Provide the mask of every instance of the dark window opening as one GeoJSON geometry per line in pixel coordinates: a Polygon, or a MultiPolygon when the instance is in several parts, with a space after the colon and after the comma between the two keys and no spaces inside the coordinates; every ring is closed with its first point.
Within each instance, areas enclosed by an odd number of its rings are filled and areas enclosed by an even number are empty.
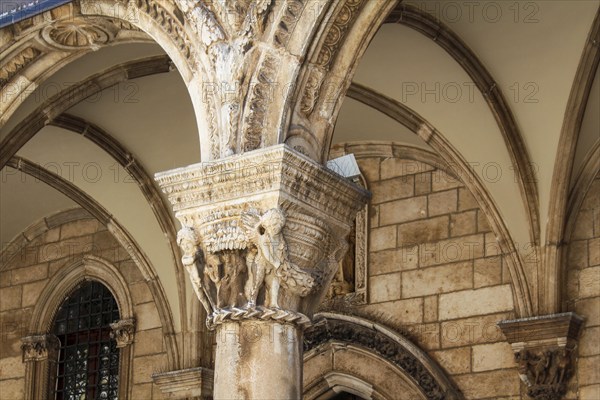
{"type": "Polygon", "coordinates": [[[113,400],[118,398],[119,351],[114,340],[110,338],[111,329],[109,324],[119,319],[119,310],[115,299],[109,290],[99,282],[89,281],[82,284],[64,300],[58,312],[53,325],[52,332],[60,341],[60,345],[54,397],[57,400],[113,400]]]}

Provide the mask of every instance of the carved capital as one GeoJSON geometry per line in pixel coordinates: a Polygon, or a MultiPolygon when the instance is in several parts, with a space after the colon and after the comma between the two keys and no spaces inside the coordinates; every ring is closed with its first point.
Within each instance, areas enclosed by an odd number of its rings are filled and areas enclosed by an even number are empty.
{"type": "Polygon", "coordinates": [[[167,195],[183,227],[178,235],[178,241],[183,253],[183,260],[197,295],[207,310],[209,327],[228,320],[256,319],[278,321],[305,325],[324,295],[347,248],[346,238],[352,227],[356,214],[368,199],[368,193],[357,185],[283,145],[272,147],[230,157],[215,162],[198,164],[157,175],[157,181],[167,195]]]}
{"type": "Polygon", "coordinates": [[[23,354],[23,362],[40,361],[56,358],[57,353],[60,346],[60,341],[56,336],[49,334],[45,335],[33,335],[22,338],[22,343],[21,347],[23,354]]]}
{"type": "Polygon", "coordinates": [[[528,395],[537,400],[560,400],[567,391],[567,383],[572,374],[574,361],[573,352],[576,346],[583,319],[572,312],[514,320],[502,321],[498,324],[513,349],[521,380],[527,385],[528,395]]]}
{"type": "Polygon", "coordinates": [[[131,319],[126,319],[120,320],[110,324],[111,331],[109,336],[116,341],[117,348],[122,348],[127,346],[133,343],[135,330],[135,321],[132,317],[131,319]]]}

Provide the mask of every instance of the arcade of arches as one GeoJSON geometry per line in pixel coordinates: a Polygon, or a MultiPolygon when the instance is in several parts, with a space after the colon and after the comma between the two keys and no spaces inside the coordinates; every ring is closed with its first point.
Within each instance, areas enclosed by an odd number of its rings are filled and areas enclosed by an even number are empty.
{"type": "Polygon", "coordinates": [[[40,10],[0,27],[0,399],[100,398],[141,399],[585,399],[600,398],[600,0],[560,1],[231,0],[39,0],[40,10]]]}

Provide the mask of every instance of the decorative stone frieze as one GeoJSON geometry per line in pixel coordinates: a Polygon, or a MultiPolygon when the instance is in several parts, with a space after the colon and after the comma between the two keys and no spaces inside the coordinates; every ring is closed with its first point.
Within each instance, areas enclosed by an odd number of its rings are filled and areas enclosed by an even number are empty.
{"type": "Polygon", "coordinates": [[[40,361],[56,358],[57,352],[60,346],[60,342],[56,336],[49,334],[45,335],[33,335],[22,338],[22,343],[21,347],[23,354],[23,362],[40,361]]]}
{"type": "Polygon", "coordinates": [[[572,374],[574,361],[573,353],[576,346],[583,319],[572,312],[558,314],[514,320],[501,321],[498,325],[511,345],[518,365],[520,378],[527,386],[527,394],[535,400],[560,400],[567,391],[567,383],[572,374]]]}
{"type": "Polygon", "coordinates": [[[135,331],[135,319],[131,318],[132,319],[126,319],[120,320],[110,324],[111,331],[109,336],[116,341],[117,348],[122,348],[127,346],[133,343],[135,331]]]}
{"type": "Polygon", "coordinates": [[[183,261],[198,297],[207,310],[209,327],[227,320],[274,320],[305,325],[326,292],[329,284],[347,247],[346,239],[356,214],[369,196],[365,190],[284,145],[278,145],[213,162],[194,165],[157,175],[158,182],[169,198],[183,227],[178,236],[178,242],[183,252],[183,261]]]}
{"type": "Polygon", "coordinates": [[[199,398],[212,398],[214,375],[213,371],[205,368],[198,367],[187,369],[152,374],[153,382],[159,387],[165,398],[170,399],[199,398]]]}

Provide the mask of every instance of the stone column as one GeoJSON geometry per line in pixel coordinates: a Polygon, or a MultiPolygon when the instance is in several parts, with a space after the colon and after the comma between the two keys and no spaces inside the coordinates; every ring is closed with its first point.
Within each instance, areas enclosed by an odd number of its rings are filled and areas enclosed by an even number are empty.
{"type": "Polygon", "coordinates": [[[207,163],[203,163],[159,174],[157,180],[171,202],[177,217],[183,226],[178,235],[178,241],[183,253],[183,261],[197,296],[207,310],[209,328],[218,330],[215,366],[215,399],[300,399],[302,395],[302,333],[325,294],[347,247],[347,237],[356,214],[366,202],[368,194],[365,190],[284,145],[279,145],[207,163]]]}
{"type": "Polygon", "coordinates": [[[33,335],[22,338],[22,345],[21,345],[23,361],[26,365],[26,378],[25,399],[46,399],[54,396],[53,387],[56,377],[56,368],[58,360],[58,351],[60,347],[60,342],[57,337],[51,334],[33,335]]]}
{"type": "Polygon", "coordinates": [[[561,400],[567,391],[567,383],[574,369],[573,365],[574,361],[573,352],[576,346],[583,319],[572,312],[513,320],[501,321],[498,325],[510,344],[514,352],[515,360],[519,368],[520,377],[527,387],[527,392],[530,397],[536,400],[561,400]]]}

